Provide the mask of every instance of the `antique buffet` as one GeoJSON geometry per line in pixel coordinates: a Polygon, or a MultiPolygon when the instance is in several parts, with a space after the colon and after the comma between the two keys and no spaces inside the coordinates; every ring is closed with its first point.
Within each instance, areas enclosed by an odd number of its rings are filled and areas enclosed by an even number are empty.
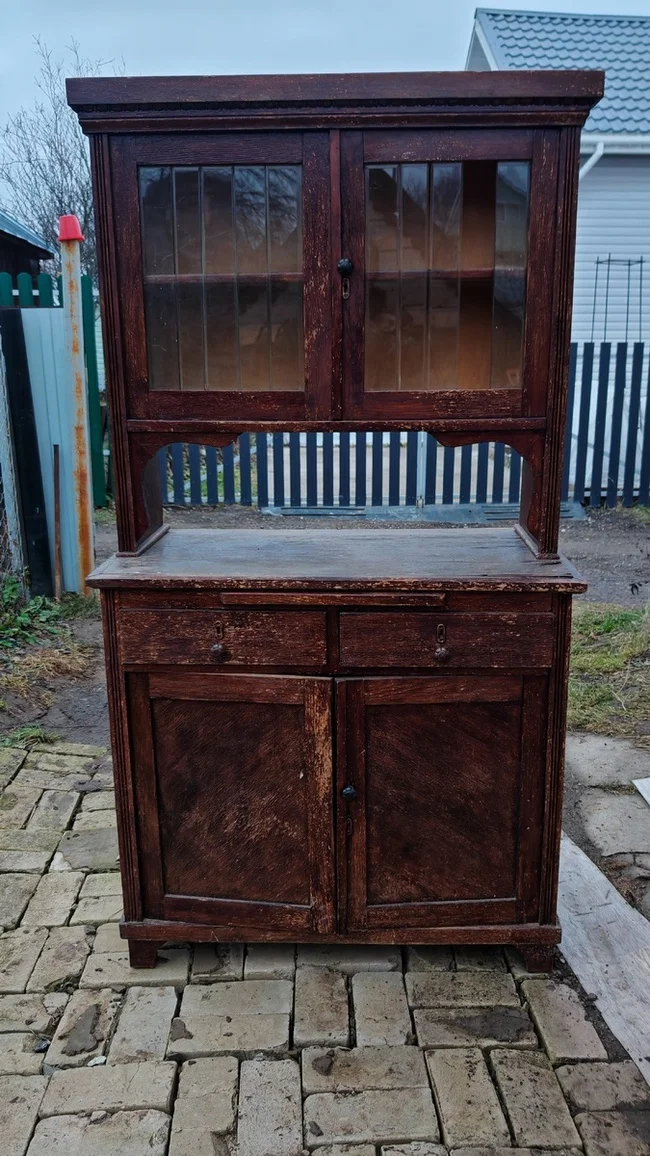
{"type": "Polygon", "coordinates": [[[530,968],[545,968],[560,934],[556,912],[571,595],[586,589],[558,549],[580,126],[603,91],[601,72],[541,72],[105,79],[69,80],[67,96],[91,142],[119,549],[89,580],[102,594],[124,911],[123,929],[133,966],[152,966],[164,941],[294,941],[512,944],[521,948],[530,968]],[[365,530],[170,529],[163,523],[157,451],[175,441],[225,447],[244,432],[423,430],[446,446],[504,442],[523,458],[521,509],[515,529],[365,530]]]}

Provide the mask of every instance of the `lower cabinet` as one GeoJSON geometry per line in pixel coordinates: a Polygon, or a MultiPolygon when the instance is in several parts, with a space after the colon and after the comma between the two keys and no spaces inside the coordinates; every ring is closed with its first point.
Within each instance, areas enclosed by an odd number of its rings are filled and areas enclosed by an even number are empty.
{"type": "Polygon", "coordinates": [[[538,921],[546,767],[547,675],[497,674],[340,678],[190,672],[127,674],[138,848],[140,855],[144,918],[212,925],[292,937],[398,931],[402,928],[479,926],[538,921]]]}

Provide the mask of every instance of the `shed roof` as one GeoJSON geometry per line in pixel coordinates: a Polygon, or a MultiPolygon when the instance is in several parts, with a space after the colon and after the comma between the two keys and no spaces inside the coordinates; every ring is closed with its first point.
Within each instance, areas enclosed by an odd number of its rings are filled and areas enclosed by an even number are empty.
{"type": "Polygon", "coordinates": [[[0,209],[0,234],[3,233],[27,244],[40,251],[43,257],[53,256],[55,251],[51,246],[29,228],[3,209],[0,209]]]}
{"type": "Polygon", "coordinates": [[[530,69],[601,68],[606,70],[605,96],[591,113],[585,125],[586,133],[650,133],[650,16],[589,15],[565,13],[488,9],[478,8],[475,13],[475,37],[477,26],[497,69],[530,69]]]}

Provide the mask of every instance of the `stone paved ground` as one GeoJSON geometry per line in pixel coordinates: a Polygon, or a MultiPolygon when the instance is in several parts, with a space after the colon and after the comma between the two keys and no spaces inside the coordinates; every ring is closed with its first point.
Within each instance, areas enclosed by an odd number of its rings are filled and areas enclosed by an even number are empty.
{"type": "Polygon", "coordinates": [[[650,1091],[636,1069],[586,1015],[584,995],[566,970],[547,977],[528,977],[518,956],[487,949],[231,946],[162,949],[154,971],[131,970],[118,929],[121,905],[110,760],[97,748],[61,743],[26,750],[0,750],[0,1149],[2,1156],[277,1156],[501,1156],[514,1150],[540,1156],[647,1156],[650,1151],[650,1091]]]}

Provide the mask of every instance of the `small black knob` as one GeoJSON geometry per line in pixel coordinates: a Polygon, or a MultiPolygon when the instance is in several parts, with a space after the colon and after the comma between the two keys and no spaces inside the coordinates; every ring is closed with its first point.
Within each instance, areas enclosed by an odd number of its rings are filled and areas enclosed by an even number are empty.
{"type": "Polygon", "coordinates": [[[435,659],[439,662],[448,662],[451,656],[451,651],[447,648],[443,646],[439,646],[434,650],[434,655],[435,659]]]}
{"type": "Polygon", "coordinates": [[[343,798],[347,801],[351,801],[357,798],[357,791],[355,787],[350,784],[342,789],[341,793],[343,798]]]}
{"type": "Polygon", "coordinates": [[[211,646],[211,652],[213,660],[217,663],[225,662],[228,656],[224,643],[218,642],[211,646]]]}
{"type": "Polygon", "coordinates": [[[337,268],[340,274],[344,277],[348,277],[352,274],[354,266],[352,261],[348,258],[341,258],[337,264],[337,268]]]}

